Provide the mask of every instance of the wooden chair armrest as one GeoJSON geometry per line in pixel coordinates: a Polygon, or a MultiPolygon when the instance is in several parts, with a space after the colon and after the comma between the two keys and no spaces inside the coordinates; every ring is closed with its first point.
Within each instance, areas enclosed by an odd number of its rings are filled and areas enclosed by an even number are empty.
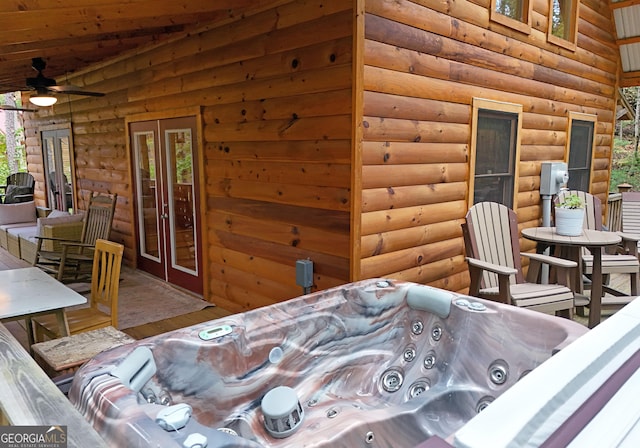
{"type": "Polygon", "coordinates": [[[60,243],[64,246],[75,247],[88,248],[92,248],[96,246],[94,244],[77,242],[71,241],[65,241],[60,243]]]}
{"type": "Polygon", "coordinates": [[[628,233],[616,232],[622,239],[621,243],[618,244],[615,249],[615,253],[623,254],[628,255],[632,255],[638,257],[638,245],[640,241],[640,234],[632,234],[628,233]]]}
{"type": "Polygon", "coordinates": [[[41,240],[46,240],[57,241],[63,243],[73,243],[74,241],[69,240],[65,238],[57,237],[53,237],[36,235],[35,238],[41,240]]]}
{"type": "Polygon", "coordinates": [[[526,277],[526,281],[533,283],[541,283],[542,265],[545,264],[555,268],[556,274],[556,283],[569,287],[575,294],[576,288],[573,279],[575,278],[576,270],[578,266],[577,262],[553,256],[535,253],[527,253],[520,253],[520,255],[530,259],[530,262],[526,277]]]}
{"type": "Polygon", "coordinates": [[[622,238],[623,242],[626,241],[635,241],[636,243],[640,241],[640,234],[631,233],[617,232],[615,233],[620,236],[622,238]]]}
{"type": "Polygon", "coordinates": [[[488,271],[500,275],[504,275],[508,276],[517,274],[517,269],[504,266],[498,265],[480,260],[469,257],[466,257],[466,261],[473,267],[488,271]]]}
{"type": "Polygon", "coordinates": [[[556,267],[563,268],[577,268],[577,263],[574,261],[556,257],[542,254],[532,253],[521,253],[520,255],[527,258],[556,267]]]}
{"type": "Polygon", "coordinates": [[[496,300],[507,304],[511,304],[510,284],[510,277],[517,274],[517,269],[503,266],[468,257],[466,257],[466,261],[468,262],[471,280],[470,284],[469,295],[479,297],[482,274],[483,271],[488,271],[498,275],[498,294],[496,300]]]}
{"type": "Polygon", "coordinates": [[[68,238],[63,237],[47,236],[36,235],[35,237],[37,241],[37,250],[38,252],[43,249],[43,244],[47,241],[52,242],[49,244],[53,244],[53,246],[46,249],[56,251],[62,250],[64,245],[74,243],[80,243],[77,241],[71,240],[68,238]]]}

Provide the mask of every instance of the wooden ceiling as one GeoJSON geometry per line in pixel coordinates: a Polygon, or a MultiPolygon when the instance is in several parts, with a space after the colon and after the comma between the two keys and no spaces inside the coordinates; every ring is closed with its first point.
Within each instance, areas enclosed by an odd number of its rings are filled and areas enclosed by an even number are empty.
{"type": "Polygon", "coordinates": [[[261,4],[262,0],[0,0],[0,93],[25,89],[26,77],[34,77],[36,73],[31,67],[32,58],[43,57],[47,64],[44,74],[48,77],[54,78],[80,70],[89,65],[135,48],[191,30],[211,21],[240,13],[240,9],[261,4]]]}
{"type": "MultiPolygon", "coordinates": [[[[271,3],[277,0],[0,0],[0,93],[24,89],[26,78],[35,76],[36,72],[31,67],[31,58],[43,57],[47,64],[44,74],[48,77],[56,78],[82,69],[90,65],[138,47],[194,29],[214,20],[241,13],[248,8],[259,8],[262,4],[271,3]]],[[[611,5],[616,22],[617,44],[623,60],[622,86],[640,85],[640,54],[637,27],[631,26],[639,23],[640,9],[634,0],[613,1],[611,5]]]]}

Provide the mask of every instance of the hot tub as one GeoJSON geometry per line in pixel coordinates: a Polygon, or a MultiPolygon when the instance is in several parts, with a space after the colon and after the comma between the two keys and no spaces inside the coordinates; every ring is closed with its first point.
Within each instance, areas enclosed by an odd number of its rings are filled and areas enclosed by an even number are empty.
{"type": "Polygon", "coordinates": [[[588,330],[572,321],[408,282],[380,279],[371,279],[296,298],[286,302],[167,333],[109,350],[88,361],[76,374],[68,397],[111,446],[306,447],[412,447],[435,435],[445,440],[516,382],[588,330]]]}

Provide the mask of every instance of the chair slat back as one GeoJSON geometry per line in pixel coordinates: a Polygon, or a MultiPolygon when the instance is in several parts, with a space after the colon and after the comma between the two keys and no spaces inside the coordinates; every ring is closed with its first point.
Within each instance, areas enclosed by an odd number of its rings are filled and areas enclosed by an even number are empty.
{"type": "Polygon", "coordinates": [[[112,326],[117,327],[118,300],[119,286],[119,279],[124,248],[122,244],[102,239],[98,239],[95,244],[94,256],[91,285],[91,306],[96,309],[100,305],[110,310],[112,326]]]}
{"type": "Polygon", "coordinates": [[[35,180],[33,176],[29,173],[25,172],[17,172],[19,173],[14,173],[10,175],[6,178],[6,185],[13,185],[20,186],[29,187],[33,189],[35,185],[35,180]]]}
{"type": "Polygon", "coordinates": [[[103,239],[108,240],[110,235],[117,197],[117,193],[111,196],[97,194],[91,197],[90,202],[85,217],[85,221],[83,227],[81,242],[87,244],[94,245],[98,239],[103,239]]]}
{"type": "Polygon", "coordinates": [[[607,203],[608,203],[607,218],[607,227],[609,231],[622,231],[622,193],[609,193],[607,203]]]}
{"type": "MultiPolygon", "coordinates": [[[[509,208],[501,204],[493,202],[482,202],[472,206],[466,215],[465,244],[468,256],[502,266],[518,269],[518,274],[510,279],[511,283],[520,283],[524,281],[522,273],[520,258],[520,248],[516,214],[509,208]]],[[[485,271],[482,282],[484,288],[499,286],[497,275],[485,271]]]]}
{"type": "Polygon", "coordinates": [[[626,233],[640,234],[640,192],[622,192],[622,231],[626,233]]]}

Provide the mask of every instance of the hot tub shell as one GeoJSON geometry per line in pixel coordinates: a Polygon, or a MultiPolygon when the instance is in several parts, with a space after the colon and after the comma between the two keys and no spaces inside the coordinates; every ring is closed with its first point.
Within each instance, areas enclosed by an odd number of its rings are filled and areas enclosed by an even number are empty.
{"type": "Polygon", "coordinates": [[[111,446],[181,446],[189,436],[196,433],[206,437],[208,447],[294,447],[414,446],[434,435],[446,440],[519,380],[588,330],[569,320],[412,283],[385,279],[371,279],[307,295],[271,306],[162,334],[104,352],[88,362],[77,372],[68,397],[111,446]],[[279,439],[267,430],[260,402],[268,392],[280,386],[295,390],[303,416],[285,417],[280,424],[296,429],[279,439]],[[166,431],[157,424],[155,417],[164,407],[187,402],[193,412],[184,429],[166,431]]]}

